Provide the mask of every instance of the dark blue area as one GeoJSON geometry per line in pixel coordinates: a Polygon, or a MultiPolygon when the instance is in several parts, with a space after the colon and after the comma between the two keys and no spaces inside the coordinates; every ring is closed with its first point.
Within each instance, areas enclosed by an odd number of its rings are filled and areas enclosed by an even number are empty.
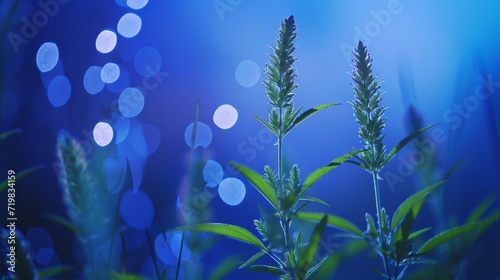
{"type": "MultiPolygon", "coordinates": [[[[209,221],[235,224],[249,229],[258,236],[252,221],[259,217],[257,205],[268,207],[267,203],[254,188],[227,164],[234,159],[260,172],[266,164],[276,167],[276,140],[251,114],[265,118],[269,107],[261,77],[255,86],[247,88],[238,84],[234,73],[240,61],[253,60],[263,71],[276,40],[280,21],[293,13],[298,25],[296,64],[298,73],[295,105],[307,107],[340,101],[343,105],[319,113],[296,128],[284,141],[285,164],[299,163],[303,176],[356,147],[360,147],[355,120],[347,100],[353,99],[349,73],[352,69],[349,54],[358,39],[365,41],[372,56],[375,73],[383,80],[384,103],[387,107],[386,143],[389,149],[406,135],[407,111],[411,104],[418,109],[424,124],[439,123],[433,132],[439,135],[429,148],[436,156],[437,172],[443,173],[457,162],[463,163],[445,185],[442,196],[447,218],[460,223],[488,194],[498,195],[500,187],[500,35],[499,4],[494,1],[397,1],[342,3],[330,1],[195,1],[151,1],[142,9],[134,11],[119,1],[40,0],[20,1],[17,11],[9,18],[7,12],[11,0],[0,4],[0,132],[18,128],[23,132],[0,141],[0,173],[13,168],[16,172],[40,164],[46,166],[16,183],[18,228],[24,233],[35,227],[43,228],[51,234],[55,251],[62,262],[80,270],[84,263],[82,245],[69,230],[47,218],[48,213],[68,217],[58,179],[59,170],[55,148],[58,131],[67,130],[82,144],[94,176],[116,195],[120,188],[139,189],[150,198],[154,206],[154,218],[148,232],[154,247],[157,236],[181,224],[182,219],[176,204],[189,176],[190,136],[185,129],[195,121],[196,103],[199,99],[199,121],[209,126],[210,144],[197,142],[196,151],[203,160],[215,160],[223,167],[225,177],[237,177],[246,184],[246,198],[237,206],[226,205],[212,189],[210,204],[201,203],[200,212],[206,212],[209,221]],[[133,38],[118,37],[117,47],[107,55],[96,51],[95,38],[105,28],[115,32],[119,18],[130,11],[142,18],[142,30],[133,38]],[[108,62],[118,63],[121,73],[119,80],[91,96],[84,88],[83,78],[88,68],[94,65],[101,67],[108,62]],[[129,122],[122,119],[118,104],[120,92],[127,87],[140,88],[144,96],[144,110],[129,122]],[[60,59],[54,71],[40,74],[35,59],[39,47],[46,42],[57,43],[60,59]],[[71,85],[71,94],[66,104],[63,97],[55,96],[51,100],[62,107],[53,107],[47,96],[47,88],[52,77],[65,74],[71,85]],[[238,120],[232,128],[223,131],[213,123],[213,113],[222,104],[229,104],[238,110],[238,120]],[[92,130],[100,120],[114,125],[115,137],[111,145],[102,148],[93,141],[92,130]],[[33,22],[44,12],[48,20],[29,31],[25,21],[33,22]],[[50,3],[58,7],[48,14],[39,3],[50,3]],[[145,138],[125,136],[142,130],[145,138]],[[152,47],[161,55],[161,65],[147,65],[159,60],[152,47]],[[137,53],[147,59],[134,62],[137,53]]],[[[375,213],[371,175],[353,166],[343,165],[316,184],[309,193],[328,202],[330,207],[310,208],[348,218],[364,230],[366,212],[375,213]]],[[[407,197],[418,189],[420,181],[411,163],[412,148],[407,148],[385,167],[381,188],[382,202],[390,214],[407,197]],[[387,172],[400,175],[401,180],[391,181],[387,172]]],[[[495,279],[500,276],[498,260],[500,226],[497,222],[468,252],[466,275],[471,279],[495,279]]],[[[192,263],[202,264],[204,279],[227,257],[236,255],[243,261],[258,251],[252,246],[216,236],[214,245],[192,263]]],[[[124,230],[124,242],[131,252],[125,261],[132,272],[153,277],[154,268],[145,233],[131,228],[124,230]]],[[[358,257],[348,260],[341,266],[336,279],[370,279],[375,277],[366,267],[380,265],[378,258],[358,257]]],[[[433,226],[439,214],[428,204],[417,222],[417,228],[433,226]]],[[[227,279],[272,279],[268,275],[235,269],[227,279]]],[[[164,265],[172,276],[173,264],[164,265]]],[[[6,215],[2,209],[0,219],[5,222],[6,215]]],[[[172,254],[161,252],[171,262],[172,254]]],[[[1,208],[7,199],[3,192],[1,208]]]]}

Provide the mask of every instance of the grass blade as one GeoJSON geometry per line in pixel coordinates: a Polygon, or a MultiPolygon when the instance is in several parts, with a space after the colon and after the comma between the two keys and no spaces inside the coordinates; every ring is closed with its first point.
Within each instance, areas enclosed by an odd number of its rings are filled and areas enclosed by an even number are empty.
{"type": "MultiPolygon", "coordinates": [[[[42,165],[36,165],[38,166],[31,167],[20,172],[15,174],[16,178],[16,181],[22,178],[35,171],[46,167],[42,165]]],[[[0,184],[0,193],[6,189],[8,185],[8,180],[6,180],[1,183],[0,184]]]]}
{"type": "Polygon", "coordinates": [[[269,273],[275,275],[279,277],[285,274],[287,272],[279,267],[278,267],[267,265],[255,265],[251,267],[250,266],[249,271],[257,271],[269,273]]]}
{"type": "MultiPolygon", "coordinates": [[[[363,235],[362,231],[356,226],[349,221],[340,217],[329,214],[327,216],[327,225],[340,229],[353,234],[357,236],[362,237],[363,235]]],[[[322,220],[324,213],[305,212],[297,213],[297,217],[304,220],[316,221],[318,222],[322,220]]]]}
{"type": "Polygon", "coordinates": [[[234,162],[231,162],[230,165],[236,169],[253,184],[256,189],[263,195],[276,210],[278,210],[278,202],[277,197],[275,192],[268,182],[262,178],[259,174],[249,168],[234,162]]]}
{"type": "Polygon", "coordinates": [[[340,103],[331,103],[329,104],[325,104],[317,106],[313,108],[311,108],[305,111],[295,119],[291,128],[290,129],[290,130],[302,122],[306,119],[310,117],[316,113],[322,110],[329,108],[329,107],[341,105],[340,103]]]}
{"type": "Polygon", "coordinates": [[[254,262],[261,257],[267,253],[264,251],[260,251],[257,253],[244,263],[243,264],[239,266],[239,269],[245,268],[246,267],[254,262]]]}
{"type": "Polygon", "coordinates": [[[315,256],[324,231],[325,230],[328,218],[328,215],[324,214],[320,221],[316,226],[312,234],[310,239],[309,244],[306,249],[300,257],[297,269],[300,270],[296,272],[300,279],[305,279],[313,260],[315,256]]]}
{"type": "Polygon", "coordinates": [[[225,236],[239,241],[253,245],[265,251],[267,249],[264,245],[257,237],[247,230],[241,227],[233,225],[228,224],[216,223],[203,223],[205,224],[200,224],[184,226],[173,229],[176,231],[187,231],[208,232],[217,234],[225,236]]]}
{"type": "Polygon", "coordinates": [[[431,251],[437,247],[455,238],[466,234],[478,228],[481,228],[491,223],[500,219],[497,215],[480,221],[470,223],[450,229],[440,233],[435,236],[431,238],[425,243],[423,244],[417,252],[417,254],[422,255],[427,253],[431,251]]]}
{"type": "MultiPolygon", "coordinates": [[[[441,181],[426,188],[414,194],[405,200],[397,209],[394,214],[391,224],[391,230],[394,230],[413,207],[417,202],[436,188],[444,183],[444,181],[441,181]]],[[[419,213],[418,212],[413,214],[415,215],[419,213]]]]}
{"type": "Polygon", "coordinates": [[[339,157],[333,160],[328,164],[318,169],[317,169],[310,174],[308,176],[305,180],[301,192],[301,194],[305,193],[313,184],[324,176],[331,171],[344,162],[348,160],[354,155],[360,152],[361,151],[354,151],[356,152],[349,153],[339,157]]]}
{"type": "Polygon", "coordinates": [[[382,164],[382,166],[386,164],[388,162],[402,149],[410,142],[419,135],[437,124],[433,124],[426,127],[422,128],[415,132],[409,135],[399,142],[387,155],[382,164]]]}
{"type": "Polygon", "coordinates": [[[0,140],[3,140],[11,136],[11,135],[21,133],[21,130],[19,129],[14,129],[7,131],[0,134],[0,140]]]}

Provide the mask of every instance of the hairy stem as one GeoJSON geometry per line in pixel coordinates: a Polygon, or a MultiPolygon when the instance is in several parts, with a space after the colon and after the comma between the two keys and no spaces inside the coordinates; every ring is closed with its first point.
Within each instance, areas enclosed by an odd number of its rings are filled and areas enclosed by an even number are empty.
{"type": "MultiPolygon", "coordinates": [[[[375,196],[375,200],[377,212],[377,216],[379,236],[379,245],[382,249],[383,251],[386,246],[386,238],[383,229],[383,224],[386,221],[382,221],[380,192],[378,176],[378,171],[374,171],[373,174],[373,180],[375,196]]],[[[384,266],[387,276],[388,279],[392,279],[390,271],[389,262],[386,255],[382,253],[382,257],[384,266]]]]}

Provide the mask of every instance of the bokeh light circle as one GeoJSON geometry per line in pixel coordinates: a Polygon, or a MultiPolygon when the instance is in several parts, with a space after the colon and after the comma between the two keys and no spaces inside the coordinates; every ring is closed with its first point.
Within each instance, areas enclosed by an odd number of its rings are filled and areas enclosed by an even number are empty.
{"type": "Polygon", "coordinates": [[[246,188],[242,181],[236,178],[228,177],[230,178],[226,178],[220,182],[218,190],[219,195],[223,201],[227,204],[231,206],[235,206],[241,203],[245,197],[246,193],[246,188]]]}
{"type": "Polygon", "coordinates": [[[228,129],[234,126],[238,118],[238,112],[233,106],[226,104],[224,104],[217,108],[215,112],[214,111],[213,120],[214,122],[219,128],[224,129],[228,129]]]}
{"type": "Polygon", "coordinates": [[[97,36],[95,45],[96,45],[97,52],[98,51],[104,54],[111,52],[116,46],[117,40],[117,36],[115,35],[117,34],[112,31],[108,30],[104,30],[97,36]]]}
{"type": "Polygon", "coordinates": [[[98,93],[104,88],[105,84],[102,80],[101,77],[102,68],[98,66],[92,66],[87,69],[87,70],[84,75],[83,82],[85,90],[90,94],[93,95],[98,93]]]}
{"type": "Polygon", "coordinates": [[[93,136],[95,141],[98,145],[102,147],[106,146],[112,141],[114,133],[112,128],[108,123],[104,122],[98,122],[95,126],[93,130],[93,136]]]}
{"type": "Polygon", "coordinates": [[[126,38],[131,38],[137,35],[140,31],[142,26],[142,22],[141,18],[137,15],[133,13],[127,13],[121,17],[117,25],[117,30],[120,35],[126,38]]]}
{"type": "Polygon", "coordinates": [[[212,160],[208,160],[205,165],[203,171],[203,177],[206,183],[207,187],[216,187],[221,181],[223,177],[224,172],[222,166],[216,161],[212,160]]]}
{"type": "Polygon", "coordinates": [[[49,85],[47,89],[47,94],[49,101],[53,107],[61,107],[67,103],[71,95],[71,85],[69,80],[65,75],[60,75],[53,78],[49,85]]]}
{"type": "Polygon", "coordinates": [[[59,61],[59,52],[58,48],[56,44],[51,42],[47,42],[47,43],[42,44],[38,50],[36,56],[36,62],[37,66],[41,73],[42,72],[47,72],[51,70],[56,66],[58,61],[59,61]]]}
{"type": "Polygon", "coordinates": [[[161,137],[159,129],[153,125],[149,124],[144,124],[142,125],[138,125],[133,129],[131,134],[134,148],[138,155],[145,157],[149,156],[155,152],[158,148],[160,143],[161,137]]]}
{"type": "Polygon", "coordinates": [[[212,132],[209,126],[202,122],[198,122],[197,125],[197,129],[196,134],[195,143],[194,147],[191,147],[192,140],[191,142],[192,133],[194,128],[194,122],[187,126],[187,127],[184,134],[185,142],[190,148],[196,148],[200,146],[201,146],[205,148],[209,146],[212,140],[212,132]]]}
{"type": "Polygon", "coordinates": [[[101,80],[105,83],[113,83],[118,80],[118,79],[120,75],[120,69],[118,65],[114,63],[108,63],[103,66],[103,67],[101,71],[101,80]]]}
{"type": "Polygon", "coordinates": [[[123,116],[128,117],[134,117],[141,113],[144,107],[145,100],[144,96],[140,90],[136,88],[129,87],[122,91],[119,97],[118,103],[118,107],[123,116]]]}
{"type": "Polygon", "coordinates": [[[249,88],[255,85],[258,81],[260,79],[261,73],[259,66],[253,61],[251,60],[245,60],[241,62],[240,62],[236,68],[235,72],[235,76],[236,80],[242,87],[249,88]]]}
{"type": "Polygon", "coordinates": [[[126,3],[129,7],[136,10],[141,9],[147,5],[149,0],[127,0],[126,3]]]}
{"type": "Polygon", "coordinates": [[[154,209],[153,204],[149,196],[143,191],[139,190],[134,194],[131,190],[127,190],[123,195],[120,205],[119,210],[120,214],[123,219],[129,226],[138,230],[143,230],[149,227],[153,221],[154,213],[154,209]]]}
{"type": "Polygon", "coordinates": [[[134,61],[134,66],[137,72],[144,77],[148,77],[156,75],[159,71],[162,63],[162,58],[160,52],[156,49],[152,47],[147,46],[141,48],[136,54],[134,61]]]}

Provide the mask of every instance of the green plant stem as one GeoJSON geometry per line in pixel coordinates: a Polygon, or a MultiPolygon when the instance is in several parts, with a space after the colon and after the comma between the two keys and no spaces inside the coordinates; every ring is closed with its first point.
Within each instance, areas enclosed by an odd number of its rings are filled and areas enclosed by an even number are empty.
{"type": "Polygon", "coordinates": [[[159,268],[156,256],[155,255],[155,251],[154,246],[151,240],[148,229],[146,229],[145,232],[147,240],[152,258],[156,274],[157,275],[157,279],[161,280],[161,275],[159,271],[159,268]]]}
{"type": "MultiPolygon", "coordinates": [[[[374,171],[373,172],[373,182],[375,195],[375,199],[377,212],[377,216],[379,236],[379,246],[381,246],[383,252],[384,249],[385,251],[385,239],[386,241],[385,235],[383,231],[383,226],[382,221],[380,191],[378,177],[378,171],[376,170],[374,171]]],[[[391,276],[390,272],[389,263],[385,254],[383,253],[382,252],[382,257],[384,265],[384,266],[387,276],[388,279],[392,279],[391,276]]]]}
{"type": "Polygon", "coordinates": [[[185,236],[185,231],[182,231],[181,244],[179,251],[179,255],[177,265],[176,271],[176,275],[175,279],[178,280],[179,274],[181,263],[183,248],[185,236]]]}

